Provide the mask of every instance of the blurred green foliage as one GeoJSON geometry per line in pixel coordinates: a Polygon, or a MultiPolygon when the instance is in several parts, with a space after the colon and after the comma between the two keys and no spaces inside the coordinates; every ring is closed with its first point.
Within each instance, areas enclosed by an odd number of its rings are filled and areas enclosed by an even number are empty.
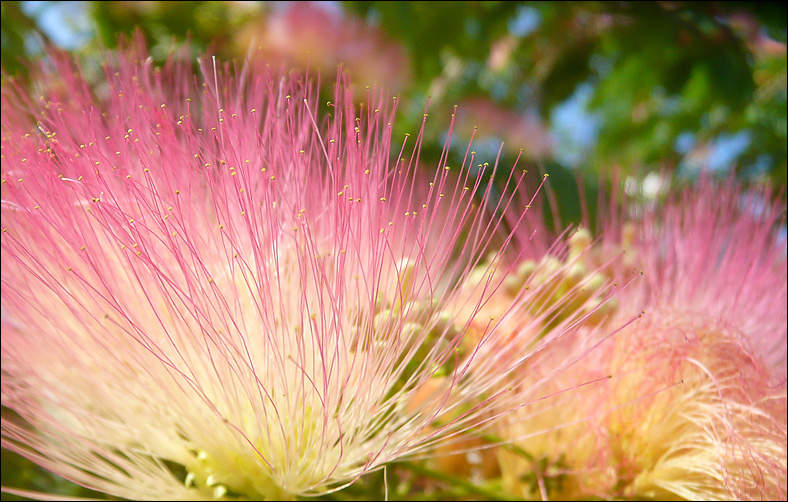
{"type": "Polygon", "coordinates": [[[24,71],[24,61],[28,54],[25,44],[28,36],[38,30],[35,21],[21,10],[20,2],[13,1],[0,2],[0,22],[1,26],[0,35],[0,51],[3,71],[12,74],[18,74],[24,71]]]}
{"type": "Polygon", "coordinates": [[[100,41],[108,47],[113,47],[118,43],[119,35],[127,36],[139,28],[147,40],[153,56],[159,59],[164,59],[171,47],[173,41],[183,43],[188,41],[190,50],[194,56],[209,51],[224,59],[229,59],[237,55],[233,51],[233,39],[240,27],[264,13],[263,6],[241,9],[233,7],[232,2],[198,1],[119,2],[115,1],[101,2],[89,2],[88,9],[96,27],[100,41]]]}
{"type": "Polygon", "coordinates": [[[468,94],[484,94],[504,108],[522,111],[536,110],[546,122],[554,109],[573,95],[581,84],[588,83],[594,90],[588,108],[600,124],[596,143],[583,166],[607,174],[611,169],[642,174],[654,169],[676,170],[685,154],[674,147],[681,133],[691,134],[695,145],[706,145],[725,134],[747,131],[749,145],[739,160],[738,170],[747,176],[768,173],[777,184],[786,183],[786,4],[737,2],[417,2],[408,3],[374,2],[344,2],[349,10],[377,23],[391,36],[400,40],[410,51],[416,73],[414,90],[425,92],[453,58],[461,61],[462,69],[448,86],[447,101],[455,101],[468,94]],[[488,60],[497,43],[510,52],[507,64],[491,69],[488,60]]]}

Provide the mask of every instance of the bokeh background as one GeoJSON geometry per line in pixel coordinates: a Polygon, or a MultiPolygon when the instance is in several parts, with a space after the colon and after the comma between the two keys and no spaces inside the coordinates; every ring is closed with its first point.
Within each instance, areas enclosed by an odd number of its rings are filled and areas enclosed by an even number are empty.
{"type": "MultiPolygon", "coordinates": [[[[361,90],[367,85],[385,88],[402,100],[394,137],[418,130],[429,98],[429,119],[421,158],[423,166],[436,166],[455,104],[458,126],[450,148],[458,165],[476,126],[474,146],[481,160],[493,163],[503,143],[501,167],[511,166],[520,150],[534,173],[550,173],[550,185],[558,203],[561,224],[579,220],[583,200],[616,182],[631,196],[654,200],[678,183],[690,183],[705,171],[721,177],[736,176],[746,182],[786,186],[786,6],[775,2],[401,2],[113,1],[91,2],[53,1],[2,1],[2,54],[3,86],[10,77],[26,82],[29,69],[51,45],[73,52],[87,62],[100,60],[104,51],[140,29],[155,59],[163,60],[174,47],[187,47],[193,56],[209,50],[224,61],[263,56],[274,67],[319,70],[324,82],[332,82],[339,64],[361,90]]],[[[2,452],[2,485],[69,495],[91,496],[90,492],[39,469],[4,448],[2,452]]],[[[19,499],[3,493],[3,500],[19,499]]]]}

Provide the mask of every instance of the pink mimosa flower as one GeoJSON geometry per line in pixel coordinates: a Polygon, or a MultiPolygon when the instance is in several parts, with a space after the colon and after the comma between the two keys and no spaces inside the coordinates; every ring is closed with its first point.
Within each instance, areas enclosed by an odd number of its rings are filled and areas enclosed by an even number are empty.
{"type": "Polygon", "coordinates": [[[464,342],[471,321],[503,279],[493,271],[478,278],[471,273],[506,213],[511,218],[508,193],[488,216],[490,167],[470,176],[473,154],[451,176],[444,158],[426,183],[416,176],[420,136],[397,147],[392,160],[392,118],[397,100],[368,95],[362,104],[354,100],[343,78],[336,79],[335,98],[325,105],[308,79],[272,76],[265,67],[244,67],[235,77],[203,60],[201,80],[184,64],[171,61],[158,69],[140,49],[120,53],[98,85],[89,86],[71,61],[54,57],[32,96],[9,81],[2,93],[2,405],[16,413],[2,418],[2,444],[53,471],[91,488],[131,499],[277,498],[319,494],[337,489],[394,459],[424,453],[441,440],[470,428],[487,428],[494,420],[490,404],[513,408],[517,395],[499,384],[527,357],[489,356],[470,379],[468,373],[483,345],[496,338],[498,318],[475,328],[473,343],[464,342]],[[481,405],[467,406],[469,396],[487,396],[481,405]],[[447,306],[462,306],[463,317],[447,306]]]}
{"type": "MultiPolygon", "coordinates": [[[[589,248],[587,261],[619,257],[613,270],[618,278],[642,273],[618,299],[619,303],[609,321],[615,326],[633,312],[644,311],[642,318],[608,340],[602,350],[555,378],[555,382],[590,379],[601,374],[611,375],[606,384],[573,394],[574,404],[554,409],[552,423],[578,423],[518,443],[523,452],[501,451],[504,485],[523,497],[584,498],[784,499],[786,495],[786,300],[787,267],[785,241],[778,238],[785,211],[771,201],[773,196],[768,190],[745,190],[731,182],[721,185],[703,179],[698,186],[620,226],[609,225],[602,242],[589,248]]],[[[503,436],[526,434],[550,423],[550,412],[539,419],[512,420],[503,436]]]]}
{"type": "Polygon", "coordinates": [[[721,185],[703,179],[695,190],[683,192],[681,199],[669,202],[663,211],[646,213],[631,248],[635,262],[644,272],[642,283],[626,298],[621,308],[645,308],[644,322],[634,325],[631,333],[617,340],[611,364],[612,403],[629,403],[605,418],[608,429],[617,433],[611,443],[625,495],[637,497],[678,497],[688,499],[784,499],[786,495],[787,442],[786,411],[786,372],[788,277],[785,242],[777,236],[785,214],[768,190],[744,190],[731,182],[721,185]]]}

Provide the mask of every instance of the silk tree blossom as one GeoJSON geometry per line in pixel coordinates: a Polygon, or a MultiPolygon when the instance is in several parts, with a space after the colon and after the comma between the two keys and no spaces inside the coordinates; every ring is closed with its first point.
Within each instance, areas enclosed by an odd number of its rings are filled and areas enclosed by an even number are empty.
{"type": "MultiPolygon", "coordinates": [[[[624,316],[614,323],[609,320],[618,311],[619,298],[638,276],[630,274],[615,281],[615,259],[601,260],[587,230],[577,229],[561,232],[558,239],[546,226],[540,213],[539,218],[527,220],[516,226],[512,247],[507,250],[492,253],[472,271],[471,277],[494,274],[502,283],[478,311],[462,306],[449,305],[449,309],[458,312],[458,319],[472,318],[464,345],[470,349],[484,337],[487,319],[500,317],[499,334],[481,347],[478,359],[470,371],[482,370],[478,378],[486,378],[486,368],[516,361],[515,370],[495,384],[513,391],[528,406],[506,411],[502,424],[483,436],[463,435],[461,439],[465,451],[453,454],[449,448],[440,448],[429,464],[436,470],[470,478],[476,483],[499,482],[501,472],[508,475],[524,456],[528,461],[517,475],[517,483],[530,483],[538,493],[537,482],[548,458],[522,450],[518,442],[537,436],[562,437],[570,439],[551,446],[551,453],[575,448],[574,438],[566,432],[574,427],[588,428],[590,419],[599,411],[579,400],[591,389],[598,389],[611,377],[599,365],[599,350],[607,340],[620,334],[624,328],[640,318],[639,312],[624,316]],[[496,457],[516,451],[514,458],[505,458],[499,463],[496,457]],[[506,264],[491,271],[491,264],[497,261],[506,264]]],[[[522,197],[517,203],[526,208],[541,213],[540,202],[531,197],[522,197]]],[[[512,495],[522,495],[518,487],[507,487],[512,495]]],[[[477,280],[468,280],[465,285],[474,285],[477,280]]]]}
{"type": "MultiPolygon", "coordinates": [[[[611,221],[602,240],[589,248],[583,259],[589,264],[616,257],[611,272],[619,278],[642,274],[629,287],[606,322],[618,323],[631,311],[645,310],[638,322],[631,323],[578,365],[552,379],[555,386],[608,374],[611,378],[599,386],[585,386],[573,395],[574,406],[551,407],[540,415],[531,407],[525,420],[516,419],[527,411],[514,413],[512,424],[501,429],[503,437],[517,437],[554,423],[570,425],[518,442],[519,449],[499,450],[504,485],[513,493],[528,498],[585,499],[589,497],[679,499],[784,499],[786,495],[786,299],[787,268],[785,245],[777,236],[779,225],[784,225],[784,209],[769,202],[773,195],[767,190],[747,191],[731,182],[720,185],[704,179],[696,188],[623,224],[611,221]]],[[[525,327],[516,336],[531,336],[525,327]]]]}
{"type": "MultiPolygon", "coordinates": [[[[99,85],[89,86],[70,60],[53,56],[31,95],[9,80],[2,92],[2,404],[14,413],[2,418],[2,444],[45,467],[90,488],[132,499],[280,498],[320,494],[343,487],[394,459],[420,454],[468,429],[485,430],[506,410],[526,403],[503,381],[529,357],[486,351],[484,365],[476,357],[495,339],[506,311],[479,324],[478,314],[502,280],[494,260],[485,274],[472,274],[494,234],[510,242],[500,222],[505,214],[517,226],[527,211],[511,216],[511,192],[492,202],[487,180],[495,167],[484,166],[477,178],[469,173],[475,156],[469,151],[462,166],[447,166],[445,153],[433,175],[423,181],[416,172],[420,142],[407,137],[392,160],[392,121],[397,101],[372,94],[357,102],[340,74],[332,101],[323,104],[308,76],[278,77],[266,67],[245,67],[236,74],[203,60],[201,79],[175,60],[156,68],[142,49],[115,55],[99,85]]],[[[512,175],[519,190],[522,174],[512,175]]]]}

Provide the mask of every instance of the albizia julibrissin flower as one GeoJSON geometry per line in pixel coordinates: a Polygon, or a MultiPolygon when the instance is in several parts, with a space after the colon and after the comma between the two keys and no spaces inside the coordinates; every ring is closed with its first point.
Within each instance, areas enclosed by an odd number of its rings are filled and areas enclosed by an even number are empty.
{"type": "MultiPolygon", "coordinates": [[[[785,499],[787,462],[786,389],[786,310],[788,270],[784,238],[778,237],[785,213],[767,189],[744,190],[733,182],[716,183],[703,179],[697,187],[622,224],[610,223],[602,240],[588,248],[580,260],[589,264],[618,257],[610,270],[619,278],[642,273],[619,298],[608,322],[615,324],[630,311],[646,310],[639,321],[629,324],[589,357],[554,379],[555,385],[607,374],[611,376],[603,386],[586,386],[573,396],[575,404],[553,410],[521,421],[514,412],[511,426],[501,428],[503,437],[524,435],[554,423],[571,424],[517,443],[519,450],[499,450],[504,484],[511,492],[527,498],[547,497],[568,499],[609,498],[715,500],[719,499],[785,499]]],[[[516,336],[531,336],[526,328],[516,336]]]]}
{"type": "Polygon", "coordinates": [[[472,274],[505,213],[516,225],[526,214],[510,215],[511,191],[492,202],[487,182],[492,166],[472,176],[473,152],[454,171],[444,161],[423,181],[416,174],[419,146],[407,138],[392,160],[392,118],[397,100],[367,95],[363,103],[355,102],[343,77],[336,79],[334,99],[324,105],[308,77],[275,77],[267,67],[244,67],[235,73],[204,60],[201,77],[193,75],[188,62],[155,67],[142,49],[109,56],[98,84],[88,85],[76,65],[67,58],[51,57],[30,94],[11,81],[3,82],[2,105],[2,444],[46,468],[91,488],[130,499],[275,498],[320,494],[342,486],[396,458],[424,453],[441,440],[470,428],[485,429],[503,410],[523,404],[505,383],[506,375],[528,357],[487,352],[484,364],[474,367],[475,355],[495,336],[499,319],[487,318],[467,343],[468,326],[503,278],[495,273],[472,274]],[[467,405],[469,396],[485,396],[481,404],[467,405]]]}

